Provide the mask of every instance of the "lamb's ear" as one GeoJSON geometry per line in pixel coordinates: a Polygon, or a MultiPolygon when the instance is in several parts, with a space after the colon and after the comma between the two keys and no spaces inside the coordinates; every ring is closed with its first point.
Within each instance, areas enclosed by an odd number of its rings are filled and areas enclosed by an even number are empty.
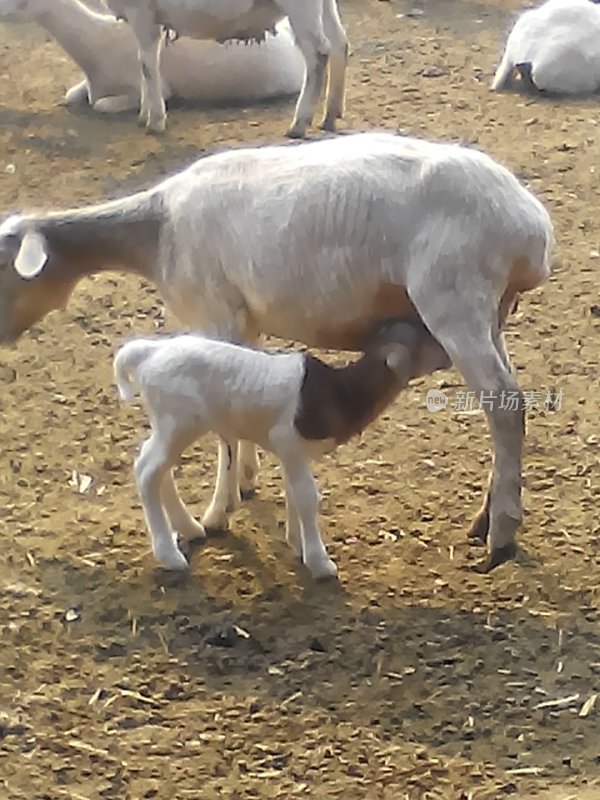
{"type": "Polygon", "coordinates": [[[43,234],[36,231],[28,231],[23,237],[19,250],[14,262],[14,266],[16,271],[19,276],[25,279],[31,279],[37,276],[42,270],[48,260],[47,242],[43,234]]]}

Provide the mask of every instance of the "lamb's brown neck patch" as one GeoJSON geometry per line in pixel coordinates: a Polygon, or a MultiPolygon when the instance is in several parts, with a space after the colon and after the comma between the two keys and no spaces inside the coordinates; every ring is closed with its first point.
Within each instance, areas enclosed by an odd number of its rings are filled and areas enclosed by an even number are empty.
{"type": "Polygon", "coordinates": [[[376,360],[367,356],[343,368],[332,367],[309,354],[305,354],[305,372],[300,394],[300,401],[295,420],[295,428],[303,438],[309,440],[334,439],[338,446],[358,434],[390,404],[403,387],[396,376],[381,359],[376,360]]]}

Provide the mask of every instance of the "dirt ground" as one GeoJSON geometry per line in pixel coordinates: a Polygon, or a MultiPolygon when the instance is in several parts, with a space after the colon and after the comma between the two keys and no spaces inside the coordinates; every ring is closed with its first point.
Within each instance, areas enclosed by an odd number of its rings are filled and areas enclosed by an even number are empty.
{"type": "MultiPolygon", "coordinates": [[[[154,290],[136,279],[111,275],[83,281],[65,311],[53,314],[24,337],[15,350],[0,350],[0,800],[133,800],[139,798],[367,798],[391,800],[480,800],[506,797],[591,800],[600,797],[600,703],[584,716],[600,686],[598,501],[600,497],[598,415],[600,322],[590,309],[597,304],[599,251],[598,100],[542,101],[487,90],[516,2],[420,0],[415,16],[403,1],[347,0],[341,6],[352,43],[346,129],[382,126],[424,136],[474,142],[514,170],[548,204],[558,234],[554,273],[548,285],[524,298],[506,336],[525,391],[563,391],[561,410],[530,412],[526,451],[526,514],[519,559],[484,577],[474,570],[482,551],[466,542],[465,529],[479,505],[489,466],[489,440],[482,413],[427,412],[424,393],[445,383],[454,395],[462,386],[455,372],[416,383],[363,437],[320,464],[316,470],[323,496],[322,530],[341,571],[339,584],[317,585],[295,565],[283,541],[283,503],[279,473],[265,455],[259,494],[234,516],[230,531],[195,551],[189,576],[170,575],[154,566],[130,468],[146,424],[139,409],[119,407],[112,381],[111,355],[124,336],[163,327],[162,306],[154,290]]],[[[141,186],[193,160],[204,148],[281,139],[292,110],[292,103],[247,109],[172,110],[165,138],[146,137],[129,115],[116,120],[69,112],[59,104],[78,71],[38,29],[0,26],[0,209],[79,205],[141,186]]],[[[180,480],[181,493],[199,515],[208,501],[216,457],[212,440],[186,456],[180,480]]]]}

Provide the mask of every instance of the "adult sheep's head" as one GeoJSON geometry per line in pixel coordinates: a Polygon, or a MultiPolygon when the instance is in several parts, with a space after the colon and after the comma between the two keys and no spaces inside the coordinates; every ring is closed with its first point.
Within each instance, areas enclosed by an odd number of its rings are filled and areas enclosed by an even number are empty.
{"type": "Polygon", "coordinates": [[[0,224],[0,344],[10,344],[15,342],[23,332],[45,316],[48,312],[65,304],[71,287],[66,287],[52,275],[50,248],[46,237],[36,226],[34,221],[17,214],[9,217],[0,224]]]}

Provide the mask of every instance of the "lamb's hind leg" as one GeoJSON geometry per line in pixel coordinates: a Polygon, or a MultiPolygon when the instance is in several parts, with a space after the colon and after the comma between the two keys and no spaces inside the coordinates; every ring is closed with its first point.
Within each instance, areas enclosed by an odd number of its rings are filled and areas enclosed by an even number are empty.
{"type": "Polygon", "coordinates": [[[219,445],[217,475],[214,493],[210,503],[203,516],[202,523],[205,528],[217,530],[225,530],[228,526],[228,514],[238,507],[240,500],[238,477],[238,443],[235,439],[229,442],[219,438],[219,445]]]}
{"type": "MultiPolygon", "coordinates": [[[[495,345],[493,333],[497,306],[490,302],[487,309],[470,304],[463,299],[470,296],[468,291],[454,291],[446,307],[432,301],[432,296],[424,287],[410,295],[416,307],[431,332],[445,349],[455,366],[463,375],[469,388],[480,398],[490,398],[484,407],[493,439],[494,457],[487,498],[473,526],[484,530],[489,519],[488,558],[483,570],[488,571],[516,555],[516,534],[522,519],[522,453],[524,434],[524,414],[522,394],[509,367],[495,345]],[[512,398],[510,405],[506,398],[512,398]]],[[[486,287],[480,287],[485,297],[486,287]]],[[[480,296],[480,292],[473,292],[473,296],[480,296]]]]}
{"type": "Polygon", "coordinates": [[[162,491],[163,481],[170,471],[173,462],[171,458],[171,441],[155,429],[149,439],[145,442],[135,463],[134,469],[138,491],[144,511],[155,557],[166,569],[185,569],[188,565],[185,557],[178,548],[162,503],[162,491]]]}
{"type": "Polygon", "coordinates": [[[205,538],[206,534],[203,526],[192,517],[179,495],[173,478],[172,469],[165,474],[161,490],[162,492],[162,502],[170,522],[172,529],[177,532],[183,541],[190,541],[205,538]]]}

